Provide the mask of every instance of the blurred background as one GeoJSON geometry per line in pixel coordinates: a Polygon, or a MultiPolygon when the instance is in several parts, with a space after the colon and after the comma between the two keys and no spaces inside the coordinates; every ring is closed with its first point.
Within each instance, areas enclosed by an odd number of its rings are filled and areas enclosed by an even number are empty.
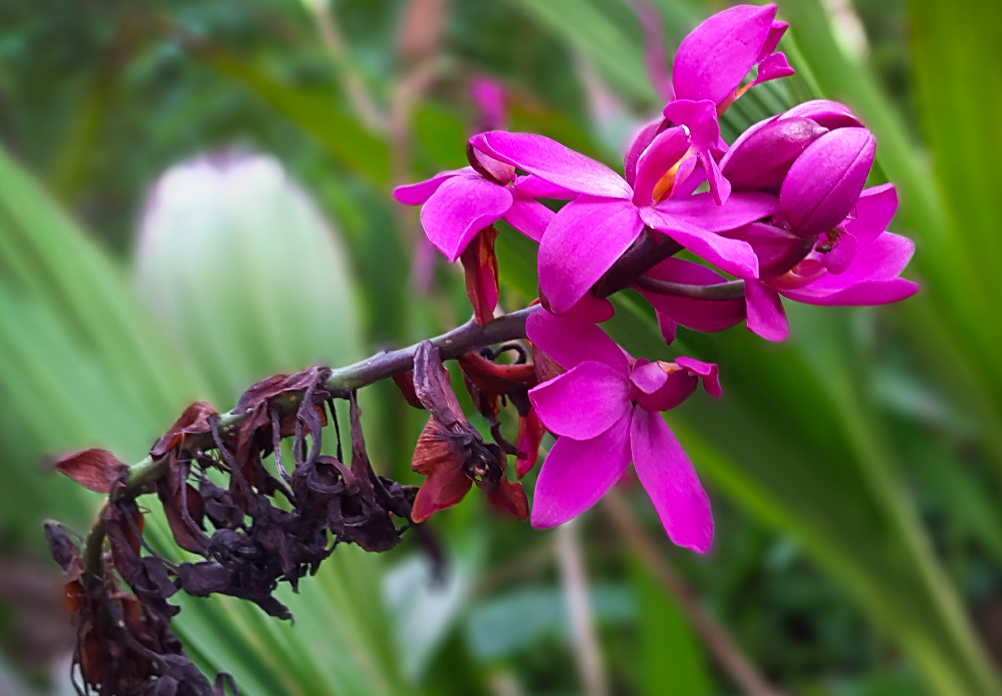
{"type": "MultiPolygon", "coordinates": [[[[185,599],[174,628],[204,672],[230,671],[246,696],[617,695],[983,696],[1002,693],[1002,310],[1002,139],[997,135],[1002,104],[1002,9],[995,0],[782,0],[779,15],[793,26],[781,45],[799,75],[755,88],[728,110],[722,124],[728,141],[750,124],[808,98],[829,97],[849,103],[878,136],[873,182],[895,181],[903,203],[891,228],[915,239],[919,249],[909,271],[924,291],[897,307],[844,310],[788,305],[793,337],[781,346],[768,344],[739,327],[712,337],[683,331],[670,350],[661,343],[652,312],[635,297],[620,296],[610,331],[633,353],[659,357],[684,352],[720,363],[725,397],[719,404],[699,395],[670,415],[714,502],[715,548],[704,558],[669,545],[642,491],[625,479],[612,498],[569,526],[545,533],[494,515],[476,494],[429,524],[447,552],[447,573],[438,580],[412,538],[380,557],[342,546],[297,596],[283,595],[297,618],[290,626],[230,598],[185,599]]],[[[73,693],[67,675],[72,636],[39,523],[50,515],[85,530],[101,501],[50,469],[48,455],[98,445],[137,462],[189,401],[205,398],[224,411],[248,384],[273,372],[353,361],[380,347],[401,346],[457,325],[470,315],[461,276],[423,243],[415,211],[393,203],[390,188],[465,164],[464,141],[489,114],[470,94],[501,92],[500,116],[511,129],[541,132],[618,168],[626,135],[661,107],[645,66],[645,50],[662,37],[669,57],[685,33],[724,4],[677,0],[0,0],[0,695],[73,693]]],[[[410,453],[424,419],[385,384],[364,390],[365,428],[378,469],[411,483],[410,453]]],[[[498,242],[505,308],[516,308],[535,296],[534,245],[504,229],[498,242]]],[[[154,543],[166,540],[162,520],[149,531],[154,543]]]]}

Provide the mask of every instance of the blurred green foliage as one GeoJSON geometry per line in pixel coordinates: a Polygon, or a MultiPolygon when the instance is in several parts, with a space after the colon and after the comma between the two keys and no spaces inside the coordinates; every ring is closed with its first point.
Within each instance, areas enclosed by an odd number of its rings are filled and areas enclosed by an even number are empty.
{"type": "MultiPolygon", "coordinates": [[[[30,565],[48,570],[39,523],[51,515],[84,529],[96,510],[96,497],[45,471],[46,454],[96,444],[136,461],[188,402],[201,397],[227,409],[244,386],[274,371],[353,361],[373,349],[406,343],[453,326],[469,314],[460,276],[438,261],[427,294],[415,290],[417,217],[391,203],[390,185],[463,164],[463,143],[476,116],[465,92],[472,76],[491,74],[508,87],[511,127],[540,132],[615,165],[625,129],[658,108],[642,63],[640,26],[622,0],[453,0],[444,4],[440,39],[419,50],[406,47],[415,7],[433,37],[437,3],[397,0],[111,0],[100,2],[0,2],[0,404],[0,571],[30,565]],[[359,86],[386,120],[382,127],[364,119],[351,85],[359,86]],[[199,181],[191,172],[214,165],[216,174],[199,181]],[[187,172],[189,189],[169,188],[187,172]],[[332,25],[345,45],[324,35],[332,25]]],[[[670,349],[662,345],[650,312],[636,296],[622,296],[610,329],[629,350],[655,358],[685,351],[721,363],[725,400],[694,399],[671,418],[712,494],[718,531],[714,551],[705,559],[659,544],[767,678],[789,692],[814,696],[983,695],[1002,693],[992,655],[1002,654],[1002,365],[996,353],[1002,331],[1002,206],[995,174],[1002,152],[995,122],[1002,107],[1002,49],[995,36],[1002,11],[994,2],[784,0],[780,12],[793,26],[783,45],[799,76],[752,90],[728,111],[721,128],[727,140],[755,121],[816,95],[843,100],[857,110],[879,138],[877,180],[896,182],[903,204],[893,227],[919,243],[912,269],[924,291],[901,306],[853,311],[791,307],[792,339],[783,346],[768,345],[739,328],[712,337],[684,332],[670,349]]],[[[297,623],[283,625],[236,601],[187,599],[174,626],[204,668],[231,671],[246,694],[581,694],[551,535],[493,516],[473,497],[431,524],[449,554],[451,574],[437,585],[419,548],[411,540],[383,558],[343,547],[289,602],[297,623]]],[[[607,677],[613,693],[692,696],[738,693],[675,604],[596,510],[581,529],[607,677]]],[[[422,415],[406,406],[388,384],[363,394],[368,439],[380,468],[404,479],[422,415]]],[[[53,687],[48,665],[63,643],[34,656],[22,649],[34,624],[5,620],[19,600],[6,593],[0,572],[0,643],[11,657],[0,662],[0,681],[53,687]]],[[[535,296],[534,244],[504,229],[498,243],[506,307],[535,296]]],[[[670,49],[714,7],[684,0],[656,0],[670,49]]],[[[661,539],[654,513],[638,495],[632,502],[649,532],[661,539]]],[[[166,526],[157,518],[150,538],[165,543],[166,526]]]]}

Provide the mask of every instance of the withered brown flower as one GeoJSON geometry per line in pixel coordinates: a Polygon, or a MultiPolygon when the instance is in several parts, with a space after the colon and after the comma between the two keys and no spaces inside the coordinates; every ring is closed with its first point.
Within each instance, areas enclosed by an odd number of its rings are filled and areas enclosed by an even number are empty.
{"type": "Polygon", "coordinates": [[[437,348],[429,341],[418,346],[414,361],[414,386],[417,397],[431,415],[417,442],[411,468],[428,477],[418,492],[411,514],[415,522],[423,521],[435,512],[458,503],[475,482],[495,506],[521,519],[528,518],[528,503],[521,484],[508,482],[506,474],[506,455],[497,444],[485,443],[479,433],[467,420],[451,387],[448,372],[443,365],[437,348]]]}

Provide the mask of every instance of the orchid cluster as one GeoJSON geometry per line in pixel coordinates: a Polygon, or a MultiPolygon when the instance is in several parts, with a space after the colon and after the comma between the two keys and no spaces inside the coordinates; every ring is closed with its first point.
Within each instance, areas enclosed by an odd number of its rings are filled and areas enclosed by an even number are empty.
{"type": "MultiPolygon", "coordinates": [[[[777,46],[786,28],[772,6],[735,6],[708,19],[683,41],[674,59],[669,100],[661,117],[641,128],[626,151],[623,175],[544,136],[487,129],[467,141],[468,167],[395,189],[397,201],[418,206],[426,238],[451,262],[462,261],[474,318],[444,335],[336,369],[319,366],[257,382],[225,414],[200,401],[189,406],[139,463],[130,467],[105,450],[91,449],[58,458],[56,468],[85,487],[108,495],[98,520],[84,538],[51,521],[45,525],[53,557],[66,572],[65,592],[77,638],[74,660],[78,692],[117,696],[219,696],[235,685],[222,673],[212,682],[197,670],[170,629],[179,608],[166,601],[180,591],[196,596],[223,594],[253,602],[272,617],[291,618],[274,593],[283,581],[294,589],[344,542],[378,553],[394,548],[409,529],[435,559],[440,557],[423,521],[460,501],[475,485],[495,508],[542,529],[562,524],[593,506],[632,464],[671,541],[702,554],[713,542],[711,505],[690,460],[662,416],[702,387],[712,397],[721,397],[718,366],[685,356],[670,362],[631,356],[599,326],[615,314],[608,295],[632,287],[652,304],[666,343],[674,341],[677,326],[712,333],[741,323],[766,340],[782,341],[789,332],[781,298],[819,305],[876,305],[905,299],[918,289],[899,275],[914,252],[912,242],[885,230],[898,205],[892,184],[863,189],[875,156],[875,139],[848,107],[829,101],[810,101],[751,127],[730,146],[721,139],[718,116],[753,85],[793,73],[777,46]],[[367,453],[356,391],[392,378],[408,402],[430,414],[413,452],[412,469],[426,478],[419,488],[379,476],[367,453]],[[539,301],[507,314],[499,312],[499,269],[494,247],[500,220],[538,243],[539,301]],[[156,493],[176,544],[190,555],[176,562],[144,540],[145,511],[135,499],[156,493]],[[474,407],[489,427],[491,442],[465,417],[446,362],[453,359],[474,407]],[[554,438],[537,477],[531,506],[522,483],[508,479],[508,456],[519,479],[535,467],[548,431],[554,438]],[[346,463],[335,401],[348,403],[351,463],[346,463]],[[509,404],[519,413],[514,441],[502,434],[502,408],[509,404]]],[[[475,91],[485,128],[496,127],[503,115],[503,93],[484,82],[475,91]]]]}
{"type": "MultiPolygon", "coordinates": [[[[496,315],[498,302],[498,266],[493,252],[499,220],[538,243],[539,310],[528,319],[527,332],[537,370],[528,393],[531,409],[519,409],[524,429],[536,421],[557,438],[539,472],[531,516],[534,527],[557,526],[589,508],[619,479],[632,461],[669,537],[677,544],[704,553],[711,545],[713,525],[709,502],[690,461],[660,414],[685,401],[701,378],[708,394],[721,396],[717,367],[685,356],[668,363],[631,357],[598,326],[614,313],[605,295],[632,286],[653,305],[665,342],[673,342],[678,324],[694,331],[718,332],[744,321],[749,330],[770,341],[784,341],[790,333],[781,298],[817,305],[877,305],[909,298],[918,286],[899,276],[913,254],[913,242],[886,230],[898,204],[893,184],[864,188],[875,158],[876,139],[846,105],[824,100],[809,101],[750,127],[730,146],[721,138],[718,118],[735,100],[756,84],[794,74],[783,53],[775,50],[788,25],[776,19],[776,6],[739,5],[712,16],[684,39],[673,60],[668,102],[659,118],[641,127],[626,150],[623,175],[542,135],[494,130],[474,134],[467,146],[468,167],[394,190],[398,202],[421,206],[420,219],[427,238],[451,262],[461,259],[476,322],[485,324],[496,315]]],[[[419,498],[438,484],[434,475],[426,481],[419,498]]]]}

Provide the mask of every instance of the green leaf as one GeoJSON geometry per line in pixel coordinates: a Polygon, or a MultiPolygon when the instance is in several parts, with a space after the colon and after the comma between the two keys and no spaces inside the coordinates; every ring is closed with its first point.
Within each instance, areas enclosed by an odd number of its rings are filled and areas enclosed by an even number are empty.
{"type": "MultiPolygon", "coordinates": [[[[499,594],[480,603],[471,609],[465,625],[466,640],[474,657],[482,661],[491,661],[526,650],[547,636],[557,636],[566,641],[570,641],[570,623],[567,617],[566,598],[560,590],[538,586],[522,588],[499,594]]],[[[603,584],[592,584],[589,596],[593,617],[598,624],[627,624],[634,621],[636,609],[631,595],[623,585],[603,584]]]]}
{"type": "Polygon", "coordinates": [[[567,41],[590,59],[612,87],[624,96],[639,103],[650,106],[656,102],[656,95],[647,78],[638,42],[621,31],[603,10],[588,0],[516,0],[518,6],[522,7],[530,17],[567,41]]]}
{"type": "Polygon", "coordinates": [[[287,86],[271,78],[253,66],[216,50],[197,52],[200,57],[215,70],[238,81],[318,140],[334,159],[349,169],[363,174],[376,184],[386,184],[390,178],[389,150],[385,142],[368,132],[338,106],[334,94],[287,86]]]}
{"type": "Polygon", "coordinates": [[[631,584],[637,599],[640,640],[640,682],[643,686],[642,693],[652,696],[707,696],[716,693],[704,650],[673,598],[669,597],[655,579],[635,558],[630,565],[631,584]]]}
{"type": "Polygon", "coordinates": [[[124,276],[8,155],[0,149],[0,381],[2,453],[7,465],[0,469],[0,524],[5,532],[29,548],[41,550],[45,544],[38,523],[43,516],[64,516],[73,524],[88,524],[99,499],[46,469],[43,462],[54,453],[84,446],[107,446],[127,459],[140,459],[158,433],[199,390],[199,382],[191,368],[174,353],[124,283],[124,276]]]}

